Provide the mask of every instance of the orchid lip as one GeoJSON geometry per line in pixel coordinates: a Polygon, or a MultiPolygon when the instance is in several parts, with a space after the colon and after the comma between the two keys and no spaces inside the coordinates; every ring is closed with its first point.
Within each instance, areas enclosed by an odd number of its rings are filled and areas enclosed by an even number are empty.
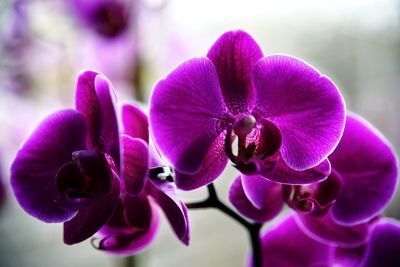
{"type": "Polygon", "coordinates": [[[282,189],[282,193],[285,200],[290,207],[296,210],[310,215],[319,216],[325,215],[335,203],[337,198],[339,195],[342,185],[341,179],[333,172],[332,172],[327,179],[323,181],[316,184],[308,185],[283,185],[282,189]]]}
{"type": "Polygon", "coordinates": [[[94,200],[108,192],[111,186],[111,170],[105,157],[102,153],[85,150],[72,152],[72,161],[63,165],[58,171],[56,178],[57,188],[60,194],[59,198],[55,200],[58,205],[68,210],[77,210],[82,207],[91,204],[94,200]]]}
{"type": "Polygon", "coordinates": [[[257,161],[262,161],[271,156],[275,155],[278,151],[281,145],[281,133],[277,126],[272,122],[266,119],[261,119],[258,124],[256,118],[252,115],[243,115],[232,125],[228,127],[224,145],[226,154],[238,170],[245,174],[254,174],[258,172],[257,161]],[[234,153],[232,148],[235,138],[237,138],[238,151],[236,155],[234,153]]]}

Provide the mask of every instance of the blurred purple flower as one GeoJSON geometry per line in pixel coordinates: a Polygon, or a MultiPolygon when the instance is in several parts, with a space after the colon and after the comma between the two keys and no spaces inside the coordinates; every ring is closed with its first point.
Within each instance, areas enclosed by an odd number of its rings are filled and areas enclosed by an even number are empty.
{"type": "Polygon", "coordinates": [[[111,217],[117,205],[120,191],[120,183],[117,174],[120,168],[119,141],[117,121],[114,108],[114,97],[110,82],[101,74],[90,71],[85,71],[79,75],[76,90],[76,110],[70,109],[58,111],[45,119],[32,134],[18,152],[11,168],[11,184],[18,202],[27,213],[45,222],[64,222],[64,243],[73,244],[87,239],[99,230],[111,217]]]}
{"type": "Polygon", "coordinates": [[[308,185],[284,185],[268,181],[259,176],[249,176],[243,175],[237,178],[231,188],[229,195],[231,203],[244,215],[254,220],[263,222],[272,218],[280,212],[284,202],[288,203],[290,207],[297,211],[297,217],[304,231],[318,241],[349,247],[354,247],[364,243],[368,237],[368,227],[381,212],[391,199],[395,191],[397,179],[397,159],[387,140],[372,126],[366,121],[355,115],[348,115],[344,132],[341,140],[335,151],[328,158],[332,165],[332,171],[328,178],[321,182],[308,185]]]}
{"type": "Polygon", "coordinates": [[[118,207],[112,218],[99,232],[102,239],[96,247],[102,250],[113,253],[134,253],[140,250],[149,244],[155,236],[159,224],[158,205],[163,210],[177,236],[183,243],[187,245],[189,241],[189,226],[186,206],[178,197],[176,193],[176,189],[170,181],[169,173],[163,171],[163,165],[158,157],[157,152],[149,148],[149,137],[147,116],[140,110],[134,106],[126,103],[122,108],[122,119],[124,131],[121,139],[123,154],[122,152],[123,166],[122,172],[123,182],[123,188],[118,207]]]}
{"type": "MultiPolygon", "coordinates": [[[[290,216],[281,223],[272,229],[263,234],[261,238],[263,262],[263,267],[302,267],[306,266],[319,267],[325,266],[350,267],[370,267],[375,266],[395,267],[400,265],[400,256],[399,252],[400,242],[400,223],[396,221],[386,219],[382,219],[370,226],[370,235],[367,243],[361,246],[350,249],[332,246],[315,241],[302,232],[298,226],[293,216],[290,216]]],[[[251,261],[249,266],[252,266],[251,261]]]]}
{"type": "Polygon", "coordinates": [[[133,6],[135,1],[111,0],[71,0],[69,4],[71,5],[74,14],[80,22],[100,35],[107,38],[114,38],[126,32],[130,25],[131,21],[133,6]]]}
{"type": "Polygon", "coordinates": [[[0,169],[0,208],[2,208],[5,202],[6,198],[6,191],[4,187],[3,180],[3,175],[1,167],[0,169]]]}
{"type": "Polygon", "coordinates": [[[32,89],[32,78],[26,65],[27,58],[31,59],[31,54],[34,41],[30,27],[26,9],[26,1],[22,0],[15,0],[10,7],[10,18],[5,29],[4,30],[1,35],[3,41],[1,43],[1,49],[4,55],[3,59],[5,67],[4,70],[4,77],[2,79],[4,83],[2,86],[9,91],[19,94],[25,94],[32,89]]]}
{"type": "Polygon", "coordinates": [[[344,127],[345,112],[344,101],[335,85],[325,76],[306,63],[296,58],[282,55],[276,55],[264,57],[256,42],[244,31],[234,31],[223,34],[211,48],[206,57],[191,59],[181,64],[156,85],[152,95],[150,115],[154,136],[160,148],[176,169],[176,182],[178,187],[187,190],[194,189],[210,183],[218,177],[224,169],[229,158],[237,169],[246,174],[259,174],[273,181],[292,184],[305,184],[323,180],[330,172],[330,164],[325,159],[334,149],[338,143],[344,127]],[[239,151],[234,154],[232,147],[236,137],[239,151]]]}

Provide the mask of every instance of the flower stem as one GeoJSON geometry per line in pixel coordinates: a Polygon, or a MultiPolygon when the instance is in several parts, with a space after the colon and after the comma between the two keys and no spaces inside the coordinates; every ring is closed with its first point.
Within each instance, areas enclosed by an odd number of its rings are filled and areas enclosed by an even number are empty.
{"type": "Polygon", "coordinates": [[[262,256],[261,251],[259,234],[262,226],[262,224],[258,223],[254,223],[250,222],[236,212],[225,204],[219,200],[216,190],[213,183],[212,183],[207,186],[208,192],[208,196],[205,200],[197,202],[190,203],[186,203],[186,205],[189,209],[208,208],[215,208],[219,210],[227,215],[239,223],[246,228],[249,234],[250,238],[253,255],[253,267],[262,267],[262,256]]]}
{"type": "Polygon", "coordinates": [[[126,256],[123,261],[122,267],[135,267],[136,265],[136,260],[135,255],[129,255],[131,256],[126,256]]]}

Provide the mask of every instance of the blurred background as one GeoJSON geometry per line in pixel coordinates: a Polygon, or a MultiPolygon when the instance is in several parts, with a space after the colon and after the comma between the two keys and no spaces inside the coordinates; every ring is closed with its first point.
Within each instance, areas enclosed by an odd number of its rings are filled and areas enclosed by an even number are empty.
{"type": "MultiPolygon", "coordinates": [[[[266,55],[277,53],[290,54],[305,60],[330,77],[338,86],[345,97],[348,110],[359,113],[370,121],[391,141],[397,152],[400,152],[400,30],[400,0],[338,0],[334,1],[302,0],[260,1],[210,0],[197,1],[179,0],[118,0],[116,7],[98,8],[104,0],[0,0],[0,170],[5,193],[4,204],[0,211],[0,267],[90,266],[106,267],[127,265],[125,258],[111,256],[95,250],[88,241],[72,246],[65,246],[62,241],[62,224],[45,224],[27,215],[16,202],[9,187],[9,167],[18,148],[38,123],[47,115],[56,110],[73,106],[75,78],[81,69],[89,68],[101,71],[113,82],[119,100],[140,102],[145,109],[153,85],[178,63],[188,58],[206,55],[209,48],[223,32],[241,28],[253,36],[266,55]]],[[[135,257],[135,266],[151,267],[200,266],[242,266],[247,260],[248,245],[247,234],[238,224],[214,210],[192,210],[190,214],[192,235],[190,247],[185,247],[176,239],[165,220],[153,244],[135,257]]],[[[215,185],[224,200],[230,184],[238,173],[229,167],[215,185]]],[[[385,212],[386,215],[400,219],[399,193],[385,212]]],[[[201,199],[206,196],[206,191],[198,190],[190,193],[180,192],[185,200],[201,199]]]]}

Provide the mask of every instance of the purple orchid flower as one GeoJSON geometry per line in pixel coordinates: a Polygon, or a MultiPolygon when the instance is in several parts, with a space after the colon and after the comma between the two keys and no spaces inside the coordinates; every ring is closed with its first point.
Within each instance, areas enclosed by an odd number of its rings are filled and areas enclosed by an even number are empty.
{"type": "Polygon", "coordinates": [[[11,168],[11,184],[15,195],[19,203],[27,213],[45,222],[64,222],[64,243],[69,244],[78,243],[88,238],[98,231],[112,216],[117,206],[120,192],[120,184],[118,176],[120,165],[118,127],[114,107],[114,96],[110,82],[101,74],[91,71],[85,71],[79,75],[76,90],[76,110],[70,109],[58,111],[45,119],[32,134],[18,152],[11,168]]]}
{"type": "Polygon", "coordinates": [[[342,138],[337,148],[328,158],[332,166],[332,171],[328,178],[321,182],[308,185],[284,185],[268,181],[259,176],[249,176],[243,175],[237,178],[231,188],[229,196],[231,203],[244,215],[256,221],[263,222],[269,220],[278,214],[285,202],[297,212],[296,218],[305,233],[318,241],[337,246],[346,247],[356,247],[366,242],[369,235],[368,229],[391,199],[395,191],[397,179],[397,159],[387,140],[372,126],[362,118],[350,113],[347,117],[346,126],[342,138]]]}
{"type": "Polygon", "coordinates": [[[73,0],[68,4],[72,6],[72,11],[83,24],[105,38],[114,38],[121,35],[128,29],[131,22],[132,7],[135,1],[109,0],[73,0]]]}
{"type": "Polygon", "coordinates": [[[150,117],[155,140],[162,151],[175,167],[177,187],[188,191],[210,183],[221,174],[229,158],[236,168],[246,174],[259,174],[273,181],[292,184],[307,184],[325,179],[330,172],[330,164],[325,159],[334,149],[338,143],[343,131],[345,116],[344,100],[333,82],[306,63],[294,57],[278,55],[264,57],[257,43],[244,31],[234,31],[223,34],[211,48],[206,57],[190,59],[181,64],[155,86],[151,100],[150,117]],[[234,154],[232,146],[237,138],[238,153],[234,154]]]}
{"type": "Polygon", "coordinates": [[[124,133],[121,139],[123,151],[122,176],[124,180],[122,192],[117,210],[109,222],[99,232],[102,239],[97,246],[98,249],[117,254],[130,254],[135,253],[147,246],[154,238],[158,228],[159,222],[158,205],[163,210],[177,236],[184,244],[188,245],[189,239],[189,226],[186,206],[178,197],[174,185],[169,181],[172,174],[168,173],[158,156],[157,152],[149,148],[149,137],[147,116],[138,108],[126,103],[122,108],[122,119],[124,133]]]}
{"type": "MultiPolygon", "coordinates": [[[[400,262],[399,248],[400,246],[400,223],[394,220],[382,219],[371,226],[369,239],[367,243],[361,246],[352,249],[332,246],[323,243],[319,243],[302,232],[293,216],[290,216],[277,226],[263,234],[261,241],[263,261],[263,267],[302,267],[306,266],[313,267],[331,266],[344,267],[370,267],[383,266],[392,267],[399,266],[400,262]]],[[[249,266],[252,266],[251,261],[249,266]]]]}
{"type": "MultiPolygon", "coordinates": [[[[146,180],[149,164],[147,118],[133,106],[127,106],[123,109],[125,133],[120,139],[115,107],[115,97],[110,82],[101,74],[91,71],[85,71],[78,77],[76,97],[76,110],[65,110],[54,113],[44,120],[19,151],[11,169],[11,183],[16,197],[22,207],[31,215],[45,222],[64,222],[64,243],[69,244],[78,243],[90,237],[100,230],[101,234],[106,237],[99,245],[100,249],[118,253],[126,253],[136,251],[149,243],[154,236],[158,220],[158,214],[148,195],[152,197],[165,212],[178,237],[187,245],[189,238],[189,232],[186,208],[177,197],[173,185],[162,181],[155,177],[151,183],[146,180]],[[146,186],[146,193],[140,194],[146,186]]],[[[155,173],[162,176],[162,172],[155,173]]]]}

